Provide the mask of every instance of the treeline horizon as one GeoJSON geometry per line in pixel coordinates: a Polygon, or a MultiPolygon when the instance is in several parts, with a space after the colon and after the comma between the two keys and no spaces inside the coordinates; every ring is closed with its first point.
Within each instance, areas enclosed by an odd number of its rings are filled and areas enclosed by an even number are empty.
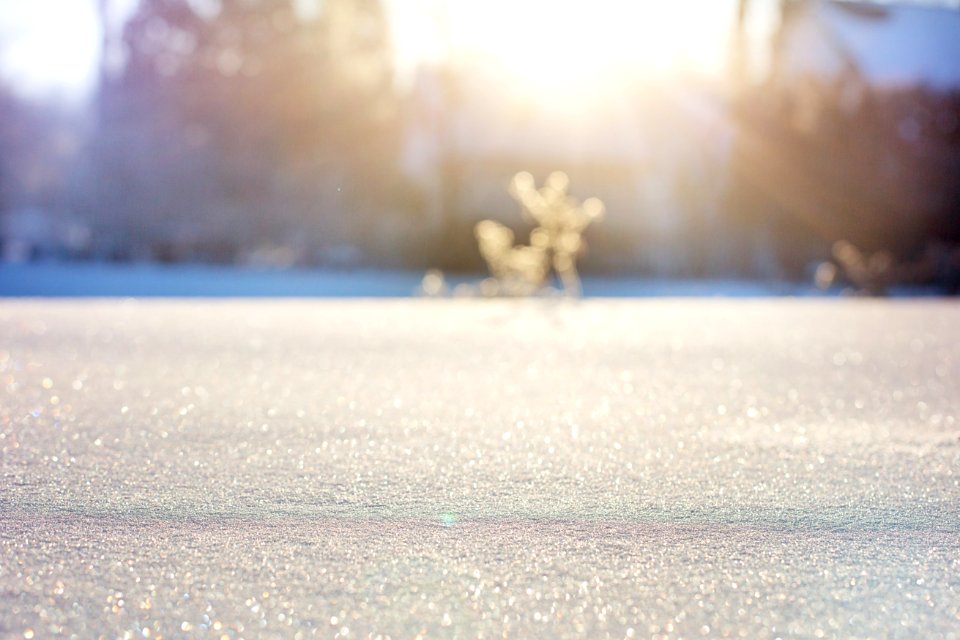
{"type": "MultiPolygon", "coordinates": [[[[511,225],[521,242],[528,231],[505,192],[510,175],[531,170],[541,181],[553,169],[568,171],[575,196],[604,198],[611,215],[586,234],[585,271],[689,276],[810,278],[818,261],[829,260],[834,241],[849,240],[870,252],[890,246],[896,259],[911,259],[923,253],[928,236],[869,232],[870,220],[827,211],[814,199],[798,202],[813,214],[800,216],[776,192],[795,167],[825,168],[841,135],[847,148],[869,151],[843,160],[843,170],[867,183],[877,168],[888,170],[892,156],[908,170],[913,159],[929,157],[927,139],[936,141],[937,166],[946,181],[956,174],[956,126],[948,140],[934,129],[905,144],[897,136],[899,120],[919,109],[935,114],[955,109],[960,94],[930,97],[923,93],[863,103],[884,106],[846,114],[841,86],[817,89],[825,106],[813,134],[791,129],[791,90],[769,83],[717,107],[732,114],[709,141],[690,128],[667,91],[640,90],[630,108],[651,147],[641,168],[587,156],[571,159],[533,151],[477,159],[459,141],[485,138],[456,112],[475,99],[447,61],[434,63],[427,88],[398,84],[388,13],[380,0],[326,0],[315,13],[298,12],[294,0],[252,0],[224,3],[212,14],[185,0],[144,0],[119,29],[107,30],[99,81],[83,105],[24,97],[0,79],[0,257],[7,260],[45,259],[260,264],[279,266],[363,266],[479,270],[484,266],[471,230],[479,219],[493,217],[511,225]],[[425,123],[436,155],[433,168],[414,176],[405,166],[420,140],[412,137],[413,123],[425,123]],[[761,135],[768,148],[743,154],[751,133],[761,135]],[[778,173],[765,155],[785,163],[778,173]]],[[[928,238],[948,241],[957,230],[956,217],[947,216],[928,238]]],[[[950,212],[951,190],[924,206],[950,212]]],[[[908,194],[912,202],[934,189],[919,181],[908,194]]],[[[687,77],[675,82],[693,95],[705,88],[687,77]]]]}

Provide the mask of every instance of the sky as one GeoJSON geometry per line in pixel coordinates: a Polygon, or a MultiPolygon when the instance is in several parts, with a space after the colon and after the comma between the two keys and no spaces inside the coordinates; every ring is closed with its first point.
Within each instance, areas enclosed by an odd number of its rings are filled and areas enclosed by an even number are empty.
{"type": "MultiPolygon", "coordinates": [[[[687,66],[710,72],[718,68],[723,45],[733,13],[734,0],[674,0],[670,2],[623,2],[619,0],[573,0],[563,3],[546,0],[486,0],[482,2],[455,2],[451,0],[385,0],[394,26],[394,45],[401,74],[423,61],[440,58],[447,51],[511,68],[518,77],[550,83],[561,72],[568,77],[600,69],[610,71],[625,63],[653,70],[667,66],[687,66]]],[[[0,0],[0,72],[23,92],[34,95],[57,94],[68,96],[82,94],[95,79],[101,41],[94,0],[0,0]]],[[[120,14],[129,12],[137,0],[112,0],[120,14]]]]}
{"type": "Polygon", "coordinates": [[[72,92],[82,89],[91,79],[92,65],[100,49],[97,36],[98,28],[92,3],[57,0],[0,0],[0,69],[5,77],[11,78],[19,88],[29,93],[56,90],[72,92]]]}
{"type": "MultiPolygon", "coordinates": [[[[528,82],[541,92],[564,80],[578,82],[598,74],[618,74],[625,66],[651,73],[687,70],[708,74],[723,73],[728,39],[734,19],[736,0],[564,0],[384,0],[391,18],[396,61],[401,77],[422,62],[437,59],[451,51],[464,58],[492,63],[510,72],[519,82],[528,82]]],[[[89,89],[96,74],[101,40],[95,8],[98,0],[0,0],[0,72],[26,94],[76,96],[89,89]]],[[[110,0],[119,15],[129,14],[138,0],[110,0]]],[[[752,11],[769,25],[769,17],[761,14],[775,2],[754,0],[752,11]]],[[[926,3],[960,6],[960,0],[930,0],[926,3]]],[[[306,6],[323,0],[296,0],[306,6]]]]}
{"type": "Polygon", "coordinates": [[[651,72],[688,68],[708,72],[722,72],[735,13],[735,0],[672,0],[668,2],[608,0],[491,0],[455,3],[441,0],[405,0],[402,10],[395,10],[398,29],[395,37],[398,48],[414,59],[427,58],[449,48],[459,55],[503,66],[525,80],[540,84],[556,82],[562,78],[577,80],[600,73],[619,73],[626,67],[651,72]],[[439,24],[445,33],[437,34],[439,24]]]}

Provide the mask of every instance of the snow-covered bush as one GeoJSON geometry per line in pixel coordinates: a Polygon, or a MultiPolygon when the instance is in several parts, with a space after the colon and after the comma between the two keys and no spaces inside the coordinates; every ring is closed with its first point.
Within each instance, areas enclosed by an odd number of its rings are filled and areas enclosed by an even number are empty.
{"type": "Polygon", "coordinates": [[[530,295],[543,287],[552,270],[559,280],[566,294],[579,295],[581,288],[575,261],[584,248],[583,233],[590,223],[602,217],[604,210],[604,204],[598,198],[590,198],[582,202],[568,195],[569,178],[562,172],[554,172],[548,177],[544,186],[538,189],[532,175],[526,172],[516,174],[510,185],[510,194],[522,205],[524,214],[539,225],[531,232],[530,245],[514,245],[514,233],[502,224],[491,220],[484,220],[477,224],[475,230],[481,254],[499,285],[499,292],[506,295],[530,295]]]}

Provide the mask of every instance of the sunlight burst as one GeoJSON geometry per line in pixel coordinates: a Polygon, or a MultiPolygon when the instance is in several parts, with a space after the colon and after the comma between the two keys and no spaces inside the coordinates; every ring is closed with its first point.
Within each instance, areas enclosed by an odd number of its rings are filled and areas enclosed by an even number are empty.
{"type": "Polygon", "coordinates": [[[631,77],[691,71],[716,74],[724,69],[727,40],[732,20],[732,1],[706,3],[681,0],[671,3],[627,3],[610,0],[558,3],[547,0],[528,0],[519,3],[495,1],[458,7],[450,16],[451,41],[458,55],[503,70],[514,83],[537,95],[569,100],[600,91],[631,77]]]}

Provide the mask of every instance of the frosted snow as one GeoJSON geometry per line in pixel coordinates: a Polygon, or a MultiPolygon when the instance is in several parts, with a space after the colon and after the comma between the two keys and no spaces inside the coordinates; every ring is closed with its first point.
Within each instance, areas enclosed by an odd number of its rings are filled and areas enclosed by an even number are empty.
{"type": "Polygon", "coordinates": [[[933,301],[800,300],[552,301],[4,301],[0,313],[0,637],[324,637],[829,637],[960,638],[960,386],[960,305],[933,301]]]}

